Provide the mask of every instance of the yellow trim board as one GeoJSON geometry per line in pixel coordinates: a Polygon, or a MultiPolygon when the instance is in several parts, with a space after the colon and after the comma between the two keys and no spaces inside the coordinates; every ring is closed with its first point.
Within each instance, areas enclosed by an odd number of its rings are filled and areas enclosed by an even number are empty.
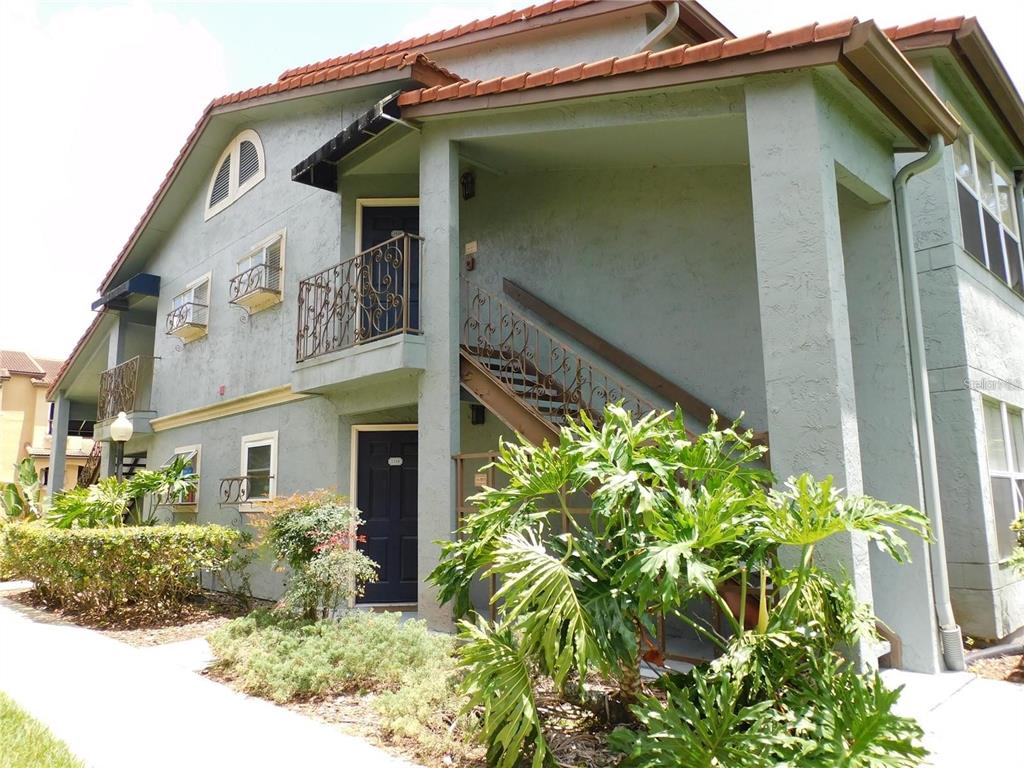
{"type": "Polygon", "coordinates": [[[292,393],[290,383],[281,386],[233,398],[208,405],[152,419],[150,424],[154,432],[158,432],[239,414],[259,409],[307,399],[316,395],[292,393]]]}

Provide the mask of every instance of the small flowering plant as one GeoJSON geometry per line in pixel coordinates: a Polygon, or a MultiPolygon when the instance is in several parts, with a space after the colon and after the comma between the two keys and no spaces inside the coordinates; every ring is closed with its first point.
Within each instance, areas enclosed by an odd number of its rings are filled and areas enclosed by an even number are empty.
{"type": "Polygon", "coordinates": [[[307,618],[326,618],[336,610],[349,604],[362,594],[365,584],[376,581],[378,565],[355,547],[366,539],[356,532],[362,521],[358,510],[349,504],[347,498],[329,490],[318,490],[274,500],[265,505],[255,523],[265,532],[265,543],[274,551],[279,563],[289,565],[292,570],[283,604],[299,611],[307,618]]]}

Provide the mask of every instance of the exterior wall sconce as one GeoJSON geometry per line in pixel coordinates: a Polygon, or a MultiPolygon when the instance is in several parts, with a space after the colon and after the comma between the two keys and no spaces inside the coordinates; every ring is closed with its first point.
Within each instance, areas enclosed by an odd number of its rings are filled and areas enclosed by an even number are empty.
{"type": "Polygon", "coordinates": [[[461,175],[460,180],[461,191],[463,200],[469,200],[475,196],[475,176],[472,171],[467,171],[461,175]]]}
{"type": "Polygon", "coordinates": [[[470,404],[470,421],[472,425],[482,425],[485,423],[486,415],[486,410],[484,406],[479,404],[470,404]]]}

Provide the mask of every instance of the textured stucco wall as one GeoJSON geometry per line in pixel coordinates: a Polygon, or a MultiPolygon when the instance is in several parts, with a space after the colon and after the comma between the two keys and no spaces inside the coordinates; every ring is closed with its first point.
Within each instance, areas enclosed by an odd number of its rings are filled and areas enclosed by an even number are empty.
{"type": "MultiPolygon", "coordinates": [[[[983,410],[983,396],[1022,407],[1024,398],[1024,301],[964,251],[952,148],[946,148],[941,164],[909,182],[935,427],[950,583],[955,614],[965,632],[987,638],[1001,638],[1024,626],[1024,580],[1000,562],[989,480],[983,410]]],[[[970,130],[998,154],[1000,142],[989,115],[975,97],[961,90],[943,69],[917,60],[923,76],[942,98],[949,101],[970,130]]]]}
{"type": "Polygon", "coordinates": [[[610,56],[631,54],[648,33],[648,24],[643,12],[637,10],[627,14],[614,14],[614,19],[605,16],[565,25],[559,25],[492,41],[430,54],[434,58],[460,76],[469,79],[486,79],[501,75],[510,75],[525,71],[538,71],[555,66],[566,66],[581,62],[596,61],[610,56]]]}
{"type": "MultiPolygon", "coordinates": [[[[464,274],[472,282],[502,296],[502,278],[508,277],[718,409],[734,416],[745,410],[745,422],[759,431],[767,428],[748,170],[741,166],[607,169],[496,176],[478,172],[477,195],[462,204],[462,242],[477,241],[476,270],[464,274]]],[[[601,365],[602,358],[581,349],[601,365]]]]}

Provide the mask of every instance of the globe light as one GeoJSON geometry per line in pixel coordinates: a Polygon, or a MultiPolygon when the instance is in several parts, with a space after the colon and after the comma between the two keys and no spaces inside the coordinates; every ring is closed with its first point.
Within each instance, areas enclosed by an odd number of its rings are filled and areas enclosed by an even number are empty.
{"type": "Polygon", "coordinates": [[[133,424],[127,417],[125,412],[121,410],[110,428],[110,435],[112,440],[119,443],[124,443],[131,439],[133,432],[133,424]]]}

